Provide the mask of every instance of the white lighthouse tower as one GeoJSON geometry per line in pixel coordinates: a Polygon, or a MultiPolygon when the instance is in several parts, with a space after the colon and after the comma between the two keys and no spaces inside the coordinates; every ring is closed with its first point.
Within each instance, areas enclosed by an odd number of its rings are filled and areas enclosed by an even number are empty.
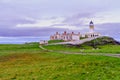
{"type": "Polygon", "coordinates": [[[94,24],[91,20],[89,24],[90,32],[90,33],[94,33],[94,24]]]}

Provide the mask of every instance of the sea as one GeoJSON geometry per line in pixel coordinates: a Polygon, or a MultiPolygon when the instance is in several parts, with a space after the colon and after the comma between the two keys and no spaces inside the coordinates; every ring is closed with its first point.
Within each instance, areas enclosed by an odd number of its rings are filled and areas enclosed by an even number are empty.
{"type": "Polygon", "coordinates": [[[49,37],[0,37],[0,44],[21,44],[33,42],[39,42],[41,40],[49,40],[49,37]]]}

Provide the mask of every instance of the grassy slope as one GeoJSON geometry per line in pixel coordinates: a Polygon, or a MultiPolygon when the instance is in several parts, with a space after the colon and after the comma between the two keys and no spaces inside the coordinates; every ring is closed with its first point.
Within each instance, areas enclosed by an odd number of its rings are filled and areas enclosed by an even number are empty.
{"type": "Polygon", "coordinates": [[[64,42],[64,40],[49,40],[48,43],[55,43],[64,42]]]}
{"type": "Polygon", "coordinates": [[[55,45],[43,46],[46,48],[50,50],[57,50],[68,51],[72,52],[71,51],[75,52],[90,53],[120,53],[120,45],[118,45],[118,42],[113,39],[114,38],[103,36],[105,37],[101,37],[91,41],[85,43],[80,45],[75,45],[77,46],[73,45],[55,45]],[[96,49],[93,48],[96,47],[96,49]]]}
{"type": "MultiPolygon", "coordinates": [[[[20,80],[119,80],[120,78],[120,60],[119,58],[115,58],[102,56],[95,56],[85,55],[63,54],[52,52],[47,52],[39,49],[37,44],[28,44],[24,45],[0,45],[0,51],[1,49],[0,56],[0,80],[15,80],[13,79],[20,80]]],[[[60,49],[62,49],[61,47],[60,49]]]]}
{"type": "Polygon", "coordinates": [[[112,54],[116,53],[120,53],[120,45],[109,45],[111,44],[107,45],[97,46],[99,48],[95,49],[94,48],[90,46],[85,46],[87,45],[83,46],[85,45],[80,46],[82,47],[76,46],[62,45],[53,45],[45,46],[43,47],[49,50],[63,51],[77,52],[88,53],[112,53],[112,54]]]}
{"type": "Polygon", "coordinates": [[[25,45],[19,44],[0,44],[0,56],[9,55],[7,54],[19,53],[32,52],[32,53],[40,50],[39,46],[38,48],[39,44],[35,44],[37,43],[33,44],[23,44],[25,45]]]}

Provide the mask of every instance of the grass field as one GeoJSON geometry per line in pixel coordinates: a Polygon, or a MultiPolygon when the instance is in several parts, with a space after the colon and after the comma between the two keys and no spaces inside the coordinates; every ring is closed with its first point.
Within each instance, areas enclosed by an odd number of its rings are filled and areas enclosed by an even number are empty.
{"type": "MultiPolygon", "coordinates": [[[[120,58],[109,57],[101,56],[84,55],[76,54],[62,54],[58,52],[50,52],[39,49],[38,44],[29,44],[13,45],[9,44],[7,45],[0,45],[0,80],[119,80],[120,78],[120,58]]],[[[45,46],[45,48],[57,50],[76,51],[80,50],[78,49],[80,48],[72,47],[68,48],[68,47],[59,45],[61,46],[54,46],[56,47],[50,46],[45,46]]],[[[107,50],[108,46],[105,51],[110,51],[111,46],[107,50]]],[[[114,46],[112,49],[115,48],[114,46]]],[[[116,47],[117,49],[117,46],[116,47]]]]}
{"type": "Polygon", "coordinates": [[[49,44],[52,43],[64,42],[64,40],[49,40],[48,42],[49,44]]]}
{"type": "Polygon", "coordinates": [[[83,46],[76,46],[62,45],[50,45],[48,46],[42,46],[45,48],[49,50],[51,50],[62,51],[60,50],[65,51],[76,52],[87,53],[112,53],[112,54],[116,53],[114,54],[118,53],[119,55],[120,51],[120,45],[110,45],[96,46],[99,47],[95,49],[92,47],[84,45],[86,46],[82,45],[83,46]]]}
{"type": "MultiPolygon", "coordinates": [[[[79,45],[56,45],[42,46],[45,48],[49,50],[62,51],[60,50],[65,51],[75,52],[86,53],[116,53],[114,54],[118,53],[119,55],[120,51],[120,43],[113,39],[113,38],[105,36],[102,37],[94,39],[96,40],[89,41],[79,45]]],[[[60,40],[52,40],[51,42],[53,43],[60,42],[60,40]]]]}

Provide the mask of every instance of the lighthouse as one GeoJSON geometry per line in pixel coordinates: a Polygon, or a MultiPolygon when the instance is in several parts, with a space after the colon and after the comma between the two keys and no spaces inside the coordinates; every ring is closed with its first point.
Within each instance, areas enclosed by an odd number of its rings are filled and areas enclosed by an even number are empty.
{"type": "Polygon", "coordinates": [[[91,33],[95,32],[94,31],[94,24],[91,20],[89,24],[90,32],[91,33]]]}

